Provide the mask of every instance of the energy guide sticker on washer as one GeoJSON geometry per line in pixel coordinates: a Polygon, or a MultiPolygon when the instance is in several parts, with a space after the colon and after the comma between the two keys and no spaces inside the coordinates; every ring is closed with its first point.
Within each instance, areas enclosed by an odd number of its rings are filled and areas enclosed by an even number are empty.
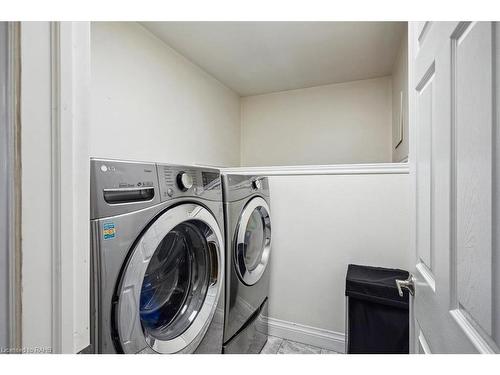
{"type": "Polygon", "coordinates": [[[115,226],[114,223],[104,223],[103,226],[103,236],[105,240],[115,238],[116,232],[115,226]]]}

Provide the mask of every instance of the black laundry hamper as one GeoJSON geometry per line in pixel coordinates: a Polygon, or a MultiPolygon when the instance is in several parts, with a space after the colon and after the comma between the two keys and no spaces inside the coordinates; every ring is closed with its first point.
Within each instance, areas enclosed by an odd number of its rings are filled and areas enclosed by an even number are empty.
{"type": "Polygon", "coordinates": [[[382,268],[349,264],[346,279],[346,353],[351,354],[409,354],[409,292],[405,289],[403,297],[399,296],[395,280],[399,279],[406,280],[410,274],[403,270],[382,268]]]}

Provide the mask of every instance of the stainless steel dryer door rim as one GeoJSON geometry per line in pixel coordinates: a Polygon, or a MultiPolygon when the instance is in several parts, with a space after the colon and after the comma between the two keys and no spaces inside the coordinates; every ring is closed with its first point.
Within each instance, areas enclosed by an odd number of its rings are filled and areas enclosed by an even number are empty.
{"type": "Polygon", "coordinates": [[[258,282],[265,270],[269,261],[271,246],[271,223],[270,210],[266,201],[260,197],[254,197],[246,205],[240,217],[239,223],[237,228],[236,241],[234,249],[235,253],[235,264],[238,275],[244,283],[251,286],[258,282]],[[247,236],[249,232],[248,227],[251,218],[255,211],[257,211],[262,222],[262,226],[264,233],[262,233],[263,239],[262,245],[260,249],[261,252],[258,264],[254,268],[249,268],[246,262],[246,253],[248,249],[247,236]]]}
{"type": "Polygon", "coordinates": [[[222,289],[224,268],[223,263],[224,256],[223,237],[217,221],[208,210],[198,204],[185,203],[167,210],[147,229],[133,249],[118,290],[118,304],[116,314],[116,322],[120,344],[125,353],[134,353],[152,351],[159,353],[186,353],[194,351],[205,335],[214,315],[222,289]],[[140,302],[142,285],[150,260],[164,238],[178,225],[190,221],[199,221],[205,224],[211,229],[206,240],[208,244],[213,244],[216,249],[217,269],[206,293],[202,306],[195,316],[193,313],[193,320],[184,332],[179,332],[178,336],[168,340],[161,340],[149,335],[142,325],[140,315],[140,302]]]}

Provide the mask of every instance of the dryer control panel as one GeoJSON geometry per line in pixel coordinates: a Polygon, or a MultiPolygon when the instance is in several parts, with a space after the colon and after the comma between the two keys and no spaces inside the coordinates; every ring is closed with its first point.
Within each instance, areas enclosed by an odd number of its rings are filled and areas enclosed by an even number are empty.
{"type": "Polygon", "coordinates": [[[157,167],[161,200],[163,201],[175,198],[192,196],[200,199],[204,199],[214,201],[221,201],[221,184],[220,173],[217,169],[213,169],[200,167],[190,167],[174,165],[163,165],[159,164],[157,167]]]}
{"type": "Polygon", "coordinates": [[[269,198],[270,194],[269,185],[269,179],[263,176],[251,175],[224,174],[222,178],[224,179],[224,201],[229,202],[237,201],[256,195],[260,195],[269,198]]]}

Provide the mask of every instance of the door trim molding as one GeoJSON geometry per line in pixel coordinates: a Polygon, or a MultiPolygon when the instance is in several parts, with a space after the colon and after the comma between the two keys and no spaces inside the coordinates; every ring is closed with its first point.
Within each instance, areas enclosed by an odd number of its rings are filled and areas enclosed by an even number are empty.
{"type": "Polygon", "coordinates": [[[23,239],[22,258],[23,312],[22,316],[23,344],[28,349],[39,347],[54,353],[76,353],[89,345],[90,307],[89,279],[90,275],[90,237],[89,182],[90,178],[88,128],[90,89],[90,22],[21,22],[22,83],[21,100],[23,163],[22,175],[23,179],[22,192],[26,202],[22,208],[23,216],[22,231],[23,239]],[[32,198],[37,197],[36,205],[32,198]]]}
{"type": "Polygon", "coordinates": [[[6,265],[1,269],[7,273],[7,293],[6,297],[7,309],[6,322],[8,326],[6,331],[7,337],[6,343],[8,349],[17,354],[22,345],[22,331],[21,316],[22,312],[21,285],[21,175],[20,100],[20,27],[19,22],[7,22],[5,26],[2,47],[6,51],[6,56],[2,81],[5,85],[5,111],[2,111],[2,118],[5,123],[5,127],[2,131],[2,147],[6,148],[1,152],[6,161],[4,170],[6,174],[5,197],[5,226],[3,234],[5,237],[6,265]]]}
{"type": "Polygon", "coordinates": [[[90,344],[90,293],[89,289],[90,267],[89,232],[90,220],[89,183],[90,179],[88,127],[90,88],[90,22],[51,22],[50,32],[51,44],[51,139],[52,207],[51,220],[52,234],[53,350],[58,353],[76,353],[90,344]]]}
{"type": "MultiPolygon", "coordinates": [[[[419,36],[417,32],[418,27],[417,22],[408,22],[408,53],[407,58],[408,70],[407,74],[408,86],[408,120],[409,146],[408,161],[410,181],[410,221],[409,219],[410,228],[409,251],[411,255],[412,264],[418,263],[417,240],[417,185],[416,166],[417,150],[416,107],[417,95],[415,89],[416,85],[414,81],[415,59],[419,44],[419,36]]],[[[412,300],[410,315],[412,318],[410,322],[410,353],[415,354],[418,348],[417,344],[418,338],[416,334],[416,323],[414,311],[414,305],[412,300]]],[[[430,25],[429,21],[424,28],[428,29],[430,25]]]]}
{"type": "Polygon", "coordinates": [[[52,268],[51,272],[52,280],[52,351],[55,353],[60,353],[62,349],[62,329],[61,324],[63,312],[62,309],[62,269],[61,230],[61,206],[62,202],[61,193],[61,145],[62,141],[61,136],[61,105],[60,87],[61,81],[60,26],[58,22],[50,22],[50,50],[51,80],[50,84],[51,98],[51,154],[50,159],[51,187],[51,210],[50,214],[51,226],[51,248],[52,268]]]}
{"type": "Polygon", "coordinates": [[[269,335],[309,345],[331,350],[340,353],[345,353],[345,334],[338,332],[287,321],[269,317],[263,317],[263,323],[268,325],[268,331],[269,335]]]}

